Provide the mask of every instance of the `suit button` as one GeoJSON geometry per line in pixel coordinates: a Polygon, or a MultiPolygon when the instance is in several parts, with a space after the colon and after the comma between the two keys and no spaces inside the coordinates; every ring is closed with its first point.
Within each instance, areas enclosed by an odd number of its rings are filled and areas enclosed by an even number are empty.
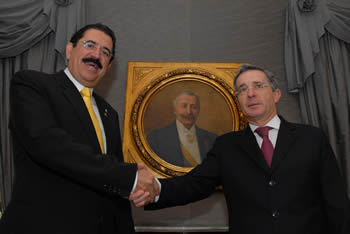
{"type": "Polygon", "coordinates": [[[272,217],[276,219],[280,216],[280,213],[277,211],[273,211],[272,213],[272,217]]]}
{"type": "Polygon", "coordinates": [[[272,180],[271,179],[268,183],[268,184],[270,187],[274,187],[277,183],[276,181],[272,180]]]}
{"type": "Polygon", "coordinates": [[[115,187],[113,187],[113,194],[117,194],[117,188],[115,187]]]}

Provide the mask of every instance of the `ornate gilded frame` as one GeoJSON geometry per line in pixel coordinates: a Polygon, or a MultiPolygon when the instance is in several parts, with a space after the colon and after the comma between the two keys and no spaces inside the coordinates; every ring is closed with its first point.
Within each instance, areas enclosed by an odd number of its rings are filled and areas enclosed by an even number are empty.
{"type": "Polygon", "coordinates": [[[128,69],[125,108],[123,139],[123,148],[124,158],[126,162],[141,162],[147,165],[156,176],[161,177],[169,177],[182,175],[190,171],[193,168],[181,167],[169,163],[165,161],[158,155],[154,153],[148,144],[145,133],[145,114],[153,98],[162,90],[169,89],[172,87],[191,85],[189,86],[213,90],[214,94],[220,97],[226,102],[228,110],[231,123],[229,131],[236,131],[246,127],[247,122],[238,104],[233,88],[233,80],[238,68],[242,63],[196,63],[190,62],[186,63],[164,62],[128,62],[128,69]]]}

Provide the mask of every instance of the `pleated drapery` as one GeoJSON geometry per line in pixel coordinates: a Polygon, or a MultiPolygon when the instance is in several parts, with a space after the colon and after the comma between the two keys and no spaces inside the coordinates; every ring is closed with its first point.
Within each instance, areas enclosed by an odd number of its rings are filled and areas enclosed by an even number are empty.
{"type": "Polygon", "coordinates": [[[321,127],[328,136],[347,181],[348,191],[350,195],[350,74],[350,1],[346,0],[334,0],[330,1],[322,0],[290,0],[286,15],[285,38],[285,66],[289,92],[294,93],[298,93],[302,120],[305,123],[321,127]]]}
{"type": "Polygon", "coordinates": [[[8,128],[9,120],[9,88],[11,79],[15,72],[24,69],[31,69],[51,73],[59,70],[65,67],[65,46],[74,32],[85,25],[86,21],[86,8],[84,0],[2,0],[0,3],[0,75],[1,73],[0,88],[1,92],[0,99],[0,127],[1,132],[0,139],[0,211],[4,209],[10,200],[13,180],[15,174],[14,170],[11,143],[10,132],[8,128]]]}

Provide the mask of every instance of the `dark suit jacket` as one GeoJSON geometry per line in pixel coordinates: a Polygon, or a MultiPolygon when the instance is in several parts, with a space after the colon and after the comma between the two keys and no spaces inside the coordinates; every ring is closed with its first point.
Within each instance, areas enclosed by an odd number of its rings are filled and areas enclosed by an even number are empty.
{"type": "MultiPolygon", "coordinates": [[[[153,151],[159,156],[166,161],[174,165],[180,166],[191,165],[185,158],[181,149],[179,136],[177,131],[176,122],[169,125],[159,129],[152,131],[147,137],[148,142],[153,151]]],[[[207,152],[209,151],[213,144],[217,135],[200,128],[196,127],[196,132],[200,154],[201,160],[202,162],[206,156],[207,152]]]]}
{"type": "Polygon", "coordinates": [[[229,133],[217,138],[212,149],[203,163],[184,176],[161,181],[162,189],[158,203],[150,205],[147,209],[153,209],[185,204],[205,198],[212,193],[217,185],[222,185],[228,208],[230,233],[251,234],[339,234],[344,221],[344,211],[348,204],[344,183],[339,171],[335,157],[326,138],[319,129],[304,125],[288,123],[282,119],[272,163],[272,169],[268,168],[254,136],[249,127],[242,131],[229,133]]]}
{"type": "Polygon", "coordinates": [[[52,75],[31,71],[25,71],[17,74],[12,81],[10,94],[11,102],[10,127],[13,137],[15,172],[15,178],[12,198],[0,222],[0,233],[4,234],[23,233],[48,234],[59,234],[134,233],[134,227],[131,214],[129,201],[121,197],[128,195],[132,188],[137,169],[136,164],[123,164],[118,116],[114,109],[98,95],[94,95],[102,120],[106,136],[108,154],[101,154],[96,134],[91,119],[79,92],[63,71],[52,75]]]}

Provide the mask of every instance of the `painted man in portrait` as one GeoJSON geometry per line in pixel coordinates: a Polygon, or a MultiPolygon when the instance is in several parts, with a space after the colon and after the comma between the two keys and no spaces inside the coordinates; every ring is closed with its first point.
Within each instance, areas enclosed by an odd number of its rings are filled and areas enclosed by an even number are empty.
{"type": "Polygon", "coordinates": [[[169,163],[177,166],[186,167],[193,167],[199,164],[203,160],[210,149],[217,135],[206,130],[200,128],[195,124],[200,112],[200,101],[197,95],[190,91],[180,93],[174,100],[173,103],[174,112],[176,120],[169,125],[159,129],[153,130],[147,137],[148,142],[153,151],[160,157],[169,163]]]}

